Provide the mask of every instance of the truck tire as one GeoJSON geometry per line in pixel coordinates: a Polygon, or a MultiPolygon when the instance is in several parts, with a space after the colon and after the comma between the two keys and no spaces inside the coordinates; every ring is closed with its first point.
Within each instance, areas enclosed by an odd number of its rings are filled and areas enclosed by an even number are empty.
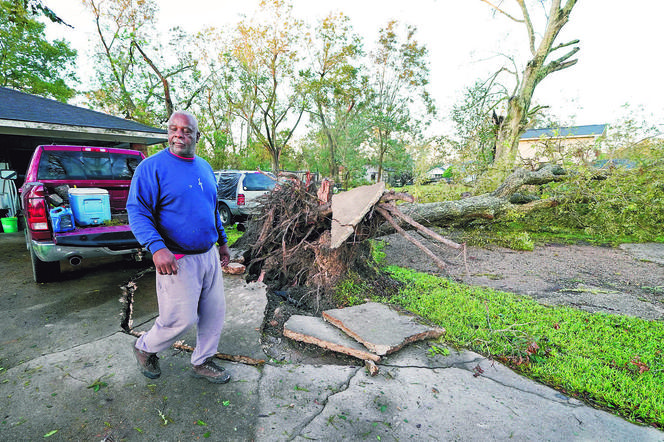
{"type": "Polygon", "coordinates": [[[231,224],[233,219],[231,211],[225,203],[219,202],[218,205],[218,212],[219,212],[222,223],[224,226],[229,225],[231,224]]]}
{"type": "Polygon", "coordinates": [[[34,280],[38,283],[50,282],[57,278],[60,274],[60,265],[59,261],[51,262],[45,262],[39,259],[34,252],[31,246],[30,248],[30,253],[34,280]]]}

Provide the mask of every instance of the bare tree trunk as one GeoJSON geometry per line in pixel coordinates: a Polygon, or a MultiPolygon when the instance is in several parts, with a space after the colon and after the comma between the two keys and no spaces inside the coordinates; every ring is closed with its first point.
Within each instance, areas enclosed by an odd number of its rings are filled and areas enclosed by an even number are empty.
{"type": "MultiPolygon", "coordinates": [[[[555,200],[539,200],[525,204],[513,204],[511,198],[522,185],[539,185],[554,181],[560,181],[566,173],[559,166],[547,165],[546,167],[534,172],[518,169],[512,174],[493,192],[454,201],[449,201],[421,204],[406,204],[399,206],[403,213],[409,216],[416,221],[426,226],[459,225],[478,219],[492,220],[512,211],[522,212],[524,213],[534,209],[554,206],[559,203],[555,200]]],[[[379,233],[383,233],[387,230],[383,229],[379,233]]]]}
{"type": "Polygon", "coordinates": [[[147,55],[136,41],[132,41],[133,44],[138,50],[141,54],[143,58],[148,64],[159,78],[162,83],[164,95],[165,113],[166,119],[170,118],[174,110],[170,92],[170,86],[167,78],[161,72],[153,62],[147,55]]]}
{"type": "Polygon", "coordinates": [[[576,46],[557,59],[549,61],[546,60],[553,52],[569,46],[576,45],[579,41],[575,40],[553,46],[556,39],[563,26],[568,22],[571,11],[577,0],[567,0],[565,4],[561,9],[561,0],[553,0],[550,9],[547,23],[540,42],[536,49],[535,40],[535,32],[524,0],[516,0],[523,15],[523,19],[516,19],[486,0],[482,0],[489,4],[499,12],[513,20],[524,24],[528,34],[530,51],[533,57],[528,61],[520,82],[518,80],[514,95],[509,98],[507,114],[498,132],[494,168],[503,176],[514,167],[520,136],[525,130],[532,115],[537,112],[540,108],[531,109],[531,103],[534,92],[538,84],[547,76],[553,72],[567,68],[577,63],[578,59],[571,59],[580,49],[576,46]]]}

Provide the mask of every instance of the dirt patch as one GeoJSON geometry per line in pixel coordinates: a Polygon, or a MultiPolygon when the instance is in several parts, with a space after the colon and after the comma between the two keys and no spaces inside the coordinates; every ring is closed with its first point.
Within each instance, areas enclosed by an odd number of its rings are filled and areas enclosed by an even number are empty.
{"type": "Polygon", "coordinates": [[[488,287],[531,297],[544,305],[569,305],[586,311],[635,316],[651,320],[664,320],[664,266],[651,262],[641,261],[629,252],[616,248],[579,245],[548,244],[536,247],[533,252],[517,251],[498,247],[484,248],[469,247],[467,251],[468,275],[465,270],[463,258],[457,250],[447,248],[418,237],[447,264],[447,271],[441,272],[430,258],[401,236],[396,234],[381,238],[385,243],[386,263],[448,277],[465,284],[488,287]]]}

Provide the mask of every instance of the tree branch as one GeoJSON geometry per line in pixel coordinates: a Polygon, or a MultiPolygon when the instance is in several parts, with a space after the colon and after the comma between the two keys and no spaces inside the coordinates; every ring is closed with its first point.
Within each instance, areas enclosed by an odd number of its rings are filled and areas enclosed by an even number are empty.
{"type": "Polygon", "coordinates": [[[527,31],[529,40],[529,44],[530,50],[532,55],[536,55],[535,44],[535,34],[530,16],[524,0],[516,0],[521,9],[522,13],[524,17],[524,21],[527,31]]]}
{"type": "MultiPolygon", "coordinates": [[[[490,193],[469,197],[454,201],[447,201],[430,203],[410,204],[404,204],[399,206],[400,211],[419,223],[426,226],[462,225],[471,221],[484,219],[492,220],[513,210],[525,211],[537,208],[537,202],[522,205],[512,204],[509,199],[522,185],[539,185],[554,181],[559,181],[564,178],[565,172],[561,167],[554,165],[547,165],[538,171],[528,171],[520,168],[511,175],[494,191],[490,193]]],[[[379,231],[381,235],[388,234],[394,230],[387,225],[379,231]]]]}
{"type": "Polygon", "coordinates": [[[538,77],[540,81],[548,75],[554,72],[562,70],[574,65],[578,62],[578,59],[566,61],[570,58],[580,50],[580,47],[576,47],[561,57],[551,62],[545,66],[543,66],[538,77]]]}
{"type": "Polygon", "coordinates": [[[141,54],[143,58],[148,64],[152,69],[161,81],[164,93],[164,100],[166,115],[168,119],[173,112],[173,105],[170,93],[170,86],[168,80],[161,72],[153,62],[142,49],[140,45],[134,40],[130,43],[135,46],[141,54]]]}
{"type": "Polygon", "coordinates": [[[382,215],[385,220],[399,233],[407,240],[413,244],[421,250],[435,262],[438,267],[442,270],[446,270],[446,264],[432,252],[422,244],[414,238],[412,236],[408,235],[406,231],[398,225],[398,224],[390,215],[386,210],[380,207],[376,206],[375,209],[378,213],[382,215]]]}
{"type": "Polygon", "coordinates": [[[503,182],[497,189],[490,193],[491,196],[497,197],[508,198],[518,190],[522,185],[539,185],[554,181],[561,181],[566,173],[559,165],[548,164],[537,171],[527,171],[523,169],[518,169],[503,182]]]}
{"type": "Polygon", "coordinates": [[[380,204],[378,207],[388,211],[392,214],[400,218],[404,221],[431,238],[444,244],[450,247],[456,249],[460,249],[464,246],[455,242],[443,237],[435,232],[426,227],[414,220],[409,216],[404,214],[400,211],[392,204],[380,204]]]}
{"type": "Polygon", "coordinates": [[[504,15],[510,19],[514,21],[519,23],[523,23],[524,21],[523,19],[519,19],[514,17],[508,13],[497,6],[493,4],[487,0],[480,0],[487,4],[496,11],[504,15]]]}
{"type": "Polygon", "coordinates": [[[550,52],[553,52],[559,49],[577,44],[581,41],[578,39],[565,43],[562,43],[555,47],[550,50],[550,52]]]}

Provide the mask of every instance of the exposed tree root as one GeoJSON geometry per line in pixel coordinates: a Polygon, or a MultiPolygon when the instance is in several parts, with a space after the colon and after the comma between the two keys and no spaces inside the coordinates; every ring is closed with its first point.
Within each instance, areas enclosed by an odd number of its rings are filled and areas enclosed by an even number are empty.
{"type": "MultiPolygon", "coordinates": [[[[231,355],[218,352],[215,355],[216,358],[245,364],[246,365],[261,365],[265,363],[265,359],[255,359],[247,356],[237,355],[231,355]]],[[[173,344],[172,348],[189,352],[193,352],[195,348],[178,341],[173,344]]]]}

